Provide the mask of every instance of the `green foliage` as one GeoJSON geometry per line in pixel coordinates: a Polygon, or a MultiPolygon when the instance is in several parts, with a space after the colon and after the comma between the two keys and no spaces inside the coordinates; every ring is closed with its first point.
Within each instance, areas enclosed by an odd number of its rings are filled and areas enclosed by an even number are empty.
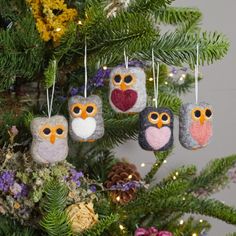
{"type": "Polygon", "coordinates": [[[108,216],[101,220],[94,226],[90,229],[81,234],[81,236],[97,236],[102,235],[104,231],[109,229],[110,226],[114,223],[118,221],[119,217],[119,215],[115,214],[110,214],[112,215],[108,216]]]}
{"type": "Polygon", "coordinates": [[[0,219],[0,235],[3,236],[37,236],[41,235],[39,234],[33,229],[29,227],[25,227],[21,225],[18,222],[14,221],[11,219],[4,216],[1,216],[0,219]]]}
{"type": "Polygon", "coordinates": [[[40,224],[44,230],[50,236],[59,236],[57,235],[67,236],[72,235],[72,233],[69,222],[68,223],[67,215],[65,212],[66,203],[67,201],[68,189],[65,185],[60,183],[57,181],[51,181],[50,183],[49,181],[45,187],[46,196],[43,202],[42,201],[43,217],[40,223],[40,224]]]}

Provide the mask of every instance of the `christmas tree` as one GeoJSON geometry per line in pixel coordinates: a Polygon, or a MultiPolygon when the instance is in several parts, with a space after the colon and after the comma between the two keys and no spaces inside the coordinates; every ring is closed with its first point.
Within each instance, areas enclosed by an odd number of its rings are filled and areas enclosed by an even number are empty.
{"type": "MultiPolygon", "coordinates": [[[[202,32],[200,26],[202,15],[198,9],[171,7],[172,0],[86,0],[73,1],[55,0],[14,0],[8,1],[0,0],[0,126],[0,235],[52,235],[126,235],[189,236],[206,235],[211,226],[207,221],[192,217],[182,220],[185,213],[194,213],[214,217],[231,224],[236,224],[236,209],[216,200],[210,198],[212,193],[225,187],[230,179],[229,170],[236,164],[236,155],[226,157],[214,160],[198,174],[195,166],[183,166],[168,174],[166,178],[156,183],[155,174],[173,151],[172,145],[164,150],[154,152],[156,160],[147,175],[142,179],[136,167],[131,163],[118,160],[112,151],[114,147],[131,139],[137,139],[139,131],[139,115],[136,111],[126,112],[130,104],[116,91],[118,98],[109,98],[109,86],[131,83],[133,78],[118,76],[112,77],[113,68],[129,68],[133,71],[137,71],[137,81],[145,70],[146,81],[147,105],[154,106],[158,101],[158,107],[167,108],[178,118],[180,115],[181,95],[190,92],[196,82],[192,72],[197,61],[201,65],[212,63],[223,58],[228,51],[229,43],[225,36],[217,32],[202,32]],[[82,130],[72,130],[80,124],[79,116],[91,116],[98,109],[100,127],[92,138],[87,138],[94,121],[82,126],[82,130]],[[153,64],[159,65],[158,90],[154,85],[153,64]],[[35,133],[44,124],[43,129],[39,131],[40,137],[35,133]],[[53,153],[47,142],[54,145],[53,153]],[[175,79],[177,73],[181,73],[180,79],[175,79]],[[199,59],[196,52],[197,44],[199,48],[199,59]],[[153,92],[154,88],[159,97],[155,97],[153,92]],[[166,26],[172,26],[170,30],[166,32],[166,26]],[[68,135],[67,119],[70,127],[68,135]],[[126,104],[121,104],[122,98],[126,104]],[[89,105],[84,104],[88,99],[89,105]]],[[[162,116],[163,124],[172,118],[166,111],[162,116]]],[[[151,121],[157,119],[157,112],[153,115],[151,121]]],[[[136,96],[133,91],[129,96],[136,96]]],[[[206,109],[208,116],[210,111],[206,109]]]]}

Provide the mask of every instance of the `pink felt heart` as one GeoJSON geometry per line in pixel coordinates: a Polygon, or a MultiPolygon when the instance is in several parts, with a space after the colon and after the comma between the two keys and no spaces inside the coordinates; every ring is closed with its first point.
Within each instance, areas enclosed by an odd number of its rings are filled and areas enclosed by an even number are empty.
{"type": "Polygon", "coordinates": [[[210,122],[206,122],[203,124],[202,124],[199,122],[194,122],[190,127],[190,133],[193,139],[198,142],[198,144],[202,146],[207,145],[207,144],[212,136],[213,134],[212,128],[212,124],[210,122]]]}
{"type": "Polygon", "coordinates": [[[123,91],[119,89],[114,89],[111,94],[111,100],[114,105],[119,109],[124,112],[129,110],[129,109],[133,107],[137,100],[137,92],[131,89],[123,91]]]}
{"type": "Polygon", "coordinates": [[[146,139],[148,143],[154,150],[158,150],[165,146],[169,141],[171,137],[171,129],[168,127],[167,126],[160,128],[160,129],[156,127],[151,127],[147,128],[145,133],[146,139]]]}

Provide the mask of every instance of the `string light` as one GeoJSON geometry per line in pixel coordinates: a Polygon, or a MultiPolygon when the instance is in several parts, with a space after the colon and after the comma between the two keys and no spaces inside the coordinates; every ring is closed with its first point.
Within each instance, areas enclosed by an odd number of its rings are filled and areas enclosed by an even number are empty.
{"type": "Polygon", "coordinates": [[[178,172],[175,173],[177,177],[179,174],[178,172]]]}
{"type": "Polygon", "coordinates": [[[132,175],[130,175],[129,174],[128,179],[132,179],[132,175]]]}
{"type": "Polygon", "coordinates": [[[178,178],[175,176],[173,176],[173,180],[176,180],[178,178]]]}
{"type": "Polygon", "coordinates": [[[168,85],[168,83],[169,82],[165,81],[165,85],[168,85]]]}
{"type": "Polygon", "coordinates": [[[117,202],[121,201],[120,200],[120,196],[117,196],[116,199],[117,202]]]}
{"type": "Polygon", "coordinates": [[[153,78],[151,77],[150,76],[149,81],[153,81],[153,78]]]}
{"type": "Polygon", "coordinates": [[[142,164],[139,166],[144,167],[147,165],[145,163],[140,163],[142,164]]]}
{"type": "Polygon", "coordinates": [[[169,73],[169,77],[173,77],[175,75],[172,73],[173,72],[169,73]]]}
{"type": "Polygon", "coordinates": [[[156,100],[154,97],[153,99],[154,103],[156,100]]]}
{"type": "Polygon", "coordinates": [[[107,70],[107,66],[103,66],[103,70],[107,70]]]}
{"type": "Polygon", "coordinates": [[[123,225],[119,224],[119,228],[123,231],[125,228],[123,225]]]}
{"type": "Polygon", "coordinates": [[[197,234],[195,233],[193,233],[192,236],[197,236],[197,234]]]}
{"type": "Polygon", "coordinates": [[[184,220],[182,218],[179,223],[181,225],[185,224],[184,223],[184,220]]]}
{"type": "Polygon", "coordinates": [[[81,25],[82,25],[82,21],[78,21],[78,24],[81,25]]]}
{"type": "Polygon", "coordinates": [[[166,164],[167,162],[167,160],[165,160],[162,162],[166,164]]]}
{"type": "Polygon", "coordinates": [[[61,31],[61,28],[56,28],[55,31],[57,32],[61,31]]]}
{"type": "Polygon", "coordinates": [[[182,198],[184,202],[186,199],[185,197],[182,198]]]}
{"type": "Polygon", "coordinates": [[[203,223],[203,219],[200,219],[199,222],[202,223],[203,223]]]}

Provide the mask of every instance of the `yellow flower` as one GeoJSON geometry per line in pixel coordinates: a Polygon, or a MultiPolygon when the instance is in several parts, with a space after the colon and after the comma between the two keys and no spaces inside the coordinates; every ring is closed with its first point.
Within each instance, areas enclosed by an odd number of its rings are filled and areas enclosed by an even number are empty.
{"type": "Polygon", "coordinates": [[[65,5],[64,0],[53,0],[55,1],[47,0],[27,0],[28,3],[31,7],[32,12],[36,21],[37,30],[39,31],[41,38],[45,41],[53,40],[54,42],[58,42],[60,39],[64,34],[68,26],[68,23],[74,20],[77,15],[77,11],[74,9],[68,9],[66,3],[65,5]]]}
{"type": "Polygon", "coordinates": [[[82,202],[82,203],[72,205],[67,208],[67,212],[70,222],[71,222],[72,230],[75,233],[79,233],[87,229],[88,229],[98,222],[98,216],[99,215],[95,214],[93,207],[93,203],[86,203],[82,202]]]}

